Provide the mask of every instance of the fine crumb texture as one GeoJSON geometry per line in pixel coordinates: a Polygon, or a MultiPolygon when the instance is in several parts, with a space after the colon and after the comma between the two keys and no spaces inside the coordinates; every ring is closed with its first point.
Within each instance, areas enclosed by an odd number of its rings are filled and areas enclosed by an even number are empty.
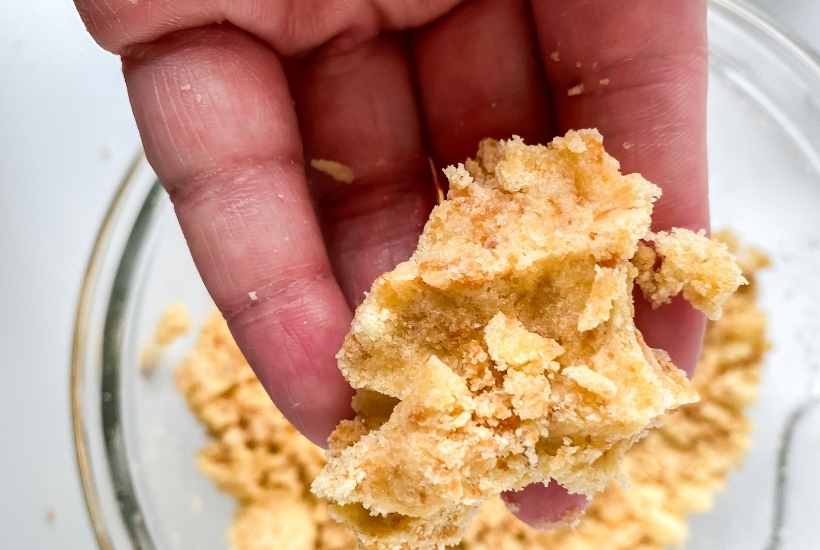
{"type": "Polygon", "coordinates": [[[676,295],[682,292],[685,299],[703,311],[712,321],[721,317],[721,305],[738,287],[746,282],[732,254],[724,243],[707,238],[703,231],[697,233],[684,229],[676,228],[669,232],[654,233],[645,238],[639,247],[634,263],[639,269],[637,282],[647,300],[655,307],[668,303],[676,295]]]}
{"type": "Polygon", "coordinates": [[[337,161],[322,159],[312,159],[310,162],[311,167],[329,176],[335,180],[342,183],[352,183],[355,178],[353,170],[348,166],[337,161]]]}
{"type": "Polygon", "coordinates": [[[714,235],[737,255],[744,274],[752,282],[726,301],[723,319],[708,324],[703,351],[692,381],[702,400],[676,411],[664,419],[663,426],[651,432],[628,452],[624,460],[625,484],[614,483],[594,500],[577,526],[548,532],[537,532],[507,513],[499,498],[487,503],[459,546],[460,550],[562,550],[566,549],[581,550],[661,550],[683,544],[687,535],[687,515],[708,511],[713,505],[714,495],[725,486],[727,475],[740,463],[748,448],[751,425],[744,412],[757,396],[762,360],[769,347],[766,337],[766,319],[758,305],[754,273],[768,265],[768,258],[756,249],[740,247],[735,237],[728,231],[714,235]]]}
{"type": "MultiPolygon", "coordinates": [[[[683,373],[672,365],[665,352],[649,349],[633,322],[632,287],[641,267],[631,262],[642,238],[663,239],[649,232],[653,205],[661,190],[637,174],[621,175],[618,162],[604,151],[602,136],[595,130],[570,131],[547,146],[527,146],[518,137],[508,141],[483,140],[476,159],[444,170],[451,186],[446,200],[432,211],[413,257],[378,279],[355,314],[351,330],[337,356],[339,368],[354,388],[380,394],[396,404],[389,412],[359,406],[355,420],[342,422],[332,440],[328,462],[313,483],[312,492],[331,503],[334,515],[354,529],[365,548],[439,548],[459,542],[467,522],[484,501],[532,483],[555,480],[571,492],[594,496],[620,475],[622,455],[666,412],[696,400],[696,394],[683,373]]],[[[692,247],[678,256],[685,297],[710,313],[717,312],[734,289],[724,285],[718,293],[685,291],[710,275],[700,267],[686,267],[692,247]]],[[[737,269],[727,252],[727,263],[715,262],[714,269],[737,269]]]]}
{"type": "Polygon", "coordinates": [[[157,367],[162,351],[174,341],[188,332],[191,326],[191,319],[186,305],[181,302],[168,306],[162,315],[155,329],[151,339],[143,348],[140,359],[140,368],[144,373],[149,374],[157,367]]]}
{"type": "MultiPolygon", "coordinates": [[[[687,514],[705,511],[747,450],[751,428],[744,412],[756,396],[762,359],[767,349],[765,317],[757,306],[754,272],[768,265],[768,259],[757,250],[740,248],[735,237],[726,232],[715,235],[734,252],[750,283],[727,301],[722,320],[708,324],[704,349],[692,383],[701,394],[701,401],[687,406],[667,417],[663,424],[629,450],[624,460],[626,484],[613,483],[596,497],[586,515],[575,526],[548,533],[535,531],[512,516],[497,497],[484,503],[458,550],[601,550],[660,550],[685,541],[687,514]]],[[[177,382],[191,409],[207,429],[213,441],[200,453],[199,466],[206,475],[238,501],[238,508],[228,535],[231,550],[347,550],[356,546],[354,534],[331,519],[326,505],[311,494],[308,486],[325,461],[323,453],[292,428],[272,404],[239,351],[221,317],[215,312],[203,327],[195,347],[176,372],[177,382]]],[[[387,419],[397,400],[364,390],[355,397],[354,408],[371,410],[370,417],[346,423],[336,434],[341,440],[354,439],[387,419]]]]}
{"type": "Polygon", "coordinates": [[[204,324],[195,346],[175,372],[177,386],[194,414],[207,429],[213,440],[199,453],[198,466],[204,474],[239,503],[229,538],[232,550],[273,550],[290,549],[343,550],[355,545],[354,538],[340,525],[330,519],[325,505],[310,493],[309,485],[325,462],[324,452],[298,433],[273,405],[234,341],[224,320],[216,311],[204,324]]]}

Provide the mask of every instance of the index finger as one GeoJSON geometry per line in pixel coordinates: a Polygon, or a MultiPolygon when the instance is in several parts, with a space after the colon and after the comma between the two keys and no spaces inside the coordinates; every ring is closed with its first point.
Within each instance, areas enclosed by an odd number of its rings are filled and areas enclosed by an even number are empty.
{"type": "Polygon", "coordinates": [[[237,342],[279,409],[303,432],[321,445],[339,419],[349,414],[350,390],[336,367],[335,358],[352,316],[332,273],[306,185],[300,136],[286,81],[275,52],[238,29],[225,25],[178,33],[131,51],[124,59],[124,72],[132,105],[148,157],[170,195],[194,260],[208,289],[226,319],[237,342]]]}
{"type": "MultiPolygon", "coordinates": [[[[606,0],[533,0],[534,15],[546,73],[554,92],[558,123],[562,132],[572,128],[597,127],[605,137],[609,151],[622,162],[623,171],[640,173],[663,188],[663,195],[656,206],[652,221],[656,230],[675,226],[693,229],[709,228],[706,147],[706,92],[707,70],[706,11],[705,0],[635,0],[625,3],[606,0]]],[[[666,349],[679,367],[691,373],[699,354],[705,322],[704,316],[686,304],[679,303],[656,311],[638,304],[638,324],[650,345],[666,349]]]]}

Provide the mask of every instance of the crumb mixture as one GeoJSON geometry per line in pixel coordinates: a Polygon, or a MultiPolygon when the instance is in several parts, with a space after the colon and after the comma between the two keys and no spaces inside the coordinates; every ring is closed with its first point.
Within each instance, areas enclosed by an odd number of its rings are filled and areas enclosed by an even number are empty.
{"type": "MultiPolygon", "coordinates": [[[[576,528],[546,533],[534,531],[509,513],[498,498],[485,503],[458,548],[462,550],[599,550],[658,550],[685,541],[687,515],[708,510],[730,471],[739,463],[747,449],[751,428],[744,411],[756,396],[762,358],[767,349],[765,317],[757,305],[754,272],[767,265],[766,257],[753,249],[741,248],[730,233],[715,235],[735,252],[750,285],[740,289],[724,306],[724,318],[708,325],[704,349],[693,380],[702,400],[674,413],[628,452],[624,462],[627,485],[613,484],[596,498],[576,528]]],[[[326,505],[311,494],[309,485],[324,463],[324,453],[301,436],[274,407],[235,344],[222,318],[215,312],[202,328],[198,341],[176,373],[177,383],[191,408],[213,438],[198,458],[200,470],[239,503],[229,535],[231,550],[338,550],[354,548],[355,535],[331,519],[326,505]]]]}
{"type": "Polygon", "coordinates": [[[632,291],[636,278],[647,297],[658,306],[678,293],[716,320],[726,299],[745,281],[727,246],[685,229],[650,233],[651,213],[661,190],[637,174],[622,175],[617,161],[605,152],[601,135],[595,130],[571,131],[546,146],[525,144],[518,137],[507,141],[483,140],[475,160],[444,169],[450,185],[447,199],[432,210],[413,257],[377,279],[356,312],[349,333],[337,357],[340,370],[360,396],[353,403],[356,419],[342,421],[331,437],[328,461],[312,484],[313,493],[331,503],[331,514],[353,528],[363,545],[376,549],[437,549],[460,542],[468,522],[483,502],[532,483],[555,480],[571,492],[594,496],[620,475],[622,455],[666,412],[697,400],[696,391],[663,351],[648,348],[633,321],[632,291]]]}

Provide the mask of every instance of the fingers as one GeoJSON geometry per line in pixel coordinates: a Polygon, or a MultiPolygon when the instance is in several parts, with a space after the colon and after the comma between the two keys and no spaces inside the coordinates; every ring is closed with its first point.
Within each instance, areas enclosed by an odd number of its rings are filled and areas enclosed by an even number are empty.
{"type": "Polygon", "coordinates": [[[504,493],[502,497],[508,507],[518,518],[536,529],[546,530],[562,524],[571,524],[586,508],[589,500],[583,495],[570,494],[562,487],[553,481],[547,485],[535,484],[528,486],[521,491],[504,493]]]}
{"type": "Polygon", "coordinates": [[[694,372],[701,350],[702,342],[706,327],[706,321],[705,316],[693,308],[681,297],[676,297],[668,304],[658,309],[653,309],[638,290],[635,294],[635,306],[636,322],[648,344],[653,347],[662,349],[668,352],[675,365],[687,372],[691,376],[694,372]]]}
{"type": "MultiPolygon", "coordinates": [[[[571,128],[598,127],[604,135],[609,149],[620,161],[625,172],[639,172],[662,187],[663,195],[655,209],[652,223],[657,230],[676,226],[694,229],[709,227],[706,161],[706,81],[707,77],[706,12],[704,0],[636,0],[627,4],[605,0],[579,1],[533,0],[532,5],[546,73],[554,90],[557,117],[561,132],[571,128]]],[[[667,350],[677,365],[691,373],[699,352],[705,322],[702,315],[684,303],[652,311],[638,300],[638,321],[649,345],[667,350]]]]}
{"type": "Polygon", "coordinates": [[[228,22],[261,38],[283,55],[298,54],[334,39],[341,45],[360,42],[373,37],[381,29],[395,30],[423,24],[437,17],[455,5],[460,0],[428,0],[424,2],[398,2],[391,0],[357,1],[335,0],[282,0],[262,2],[252,0],[74,0],[87,29],[102,47],[121,55],[134,45],[152,42],[169,33],[219,23],[228,22]]]}
{"type": "Polygon", "coordinates": [[[336,368],[334,357],[350,322],[350,311],[332,275],[306,186],[300,138],[287,86],[275,53],[241,31],[225,25],[176,34],[140,50],[140,55],[124,58],[124,71],[135,115],[149,160],[169,192],[193,257],[210,293],[228,321],[235,338],[279,408],[296,425],[316,442],[322,442],[338,420],[349,412],[349,389],[336,368]]]}
{"type": "Polygon", "coordinates": [[[526,2],[517,0],[478,0],[463,4],[435,24],[419,32],[414,39],[414,50],[421,101],[429,141],[437,163],[441,166],[461,161],[475,154],[479,140],[486,137],[506,138],[515,133],[530,141],[540,142],[551,133],[549,100],[538,57],[537,45],[530,23],[530,12],[526,2]]]}
{"type": "Polygon", "coordinates": [[[532,4],[546,72],[554,91],[557,115],[561,133],[571,128],[598,127],[605,137],[607,144],[627,172],[637,171],[663,188],[664,194],[657,206],[654,219],[657,228],[675,226],[698,228],[708,227],[706,159],[706,102],[707,54],[704,0],[636,0],[625,4],[603,0],[533,0],[532,4]]]}
{"type": "Polygon", "coordinates": [[[356,306],[375,278],[410,256],[434,201],[434,192],[427,155],[423,142],[409,66],[400,44],[395,38],[381,37],[362,44],[344,53],[321,50],[311,57],[298,63],[298,68],[290,73],[308,159],[329,160],[340,163],[351,170],[352,181],[340,181],[319,170],[309,169],[328,251],[340,284],[350,304],[356,306]]]}

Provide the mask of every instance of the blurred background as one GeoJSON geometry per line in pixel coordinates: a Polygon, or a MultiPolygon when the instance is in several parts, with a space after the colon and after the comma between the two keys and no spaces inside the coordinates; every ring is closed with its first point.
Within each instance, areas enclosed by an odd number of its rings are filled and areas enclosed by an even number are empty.
{"type": "MultiPolygon", "coordinates": [[[[5,548],[94,548],[77,477],[71,436],[67,386],[72,323],[81,278],[97,229],[114,190],[140,145],[120,73],[119,60],[99,49],[86,34],[72,4],[64,0],[5,1],[0,17],[0,222],[0,346],[4,359],[4,381],[0,385],[0,432],[4,438],[0,460],[0,520],[5,548]]],[[[781,27],[816,51],[820,51],[820,3],[816,0],[755,0],[781,27]]]]}

